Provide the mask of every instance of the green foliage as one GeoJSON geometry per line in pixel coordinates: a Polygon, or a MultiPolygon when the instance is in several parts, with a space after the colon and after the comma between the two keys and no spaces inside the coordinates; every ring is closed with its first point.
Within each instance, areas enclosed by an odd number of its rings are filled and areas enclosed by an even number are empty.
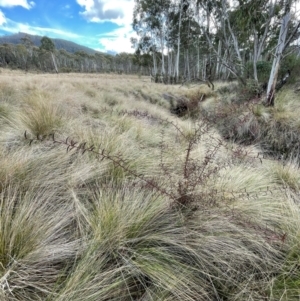
{"type": "Polygon", "coordinates": [[[63,67],[59,69],[59,73],[69,73],[73,72],[72,68],[68,67],[63,67]]]}
{"type": "Polygon", "coordinates": [[[258,78],[259,82],[263,83],[267,81],[268,81],[270,74],[272,66],[272,63],[268,61],[259,61],[257,62],[257,66],[258,78]]]}
{"type": "Polygon", "coordinates": [[[43,38],[42,36],[40,43],[41,41],[40,50],[44,50],[52,52],[55,50],[55,46],[52,40],[46,36],[44,36],[43,38]]]}
{"type": "MultiPolygon", "coordinates": [[[[269,78],[272,66],[272,62],[268,61],[258,61],[256,64],[258,77],[258,81],[262,84],[267,82],[269,78]]],[[[245,67],[247,74],[248,78],[253,79],[253,61],[250,61],[246,63],[246,67],[245,67]]]]}
{"type": "Polygon", "coordinates": [[[287,72],[290,72],[290,76],[288,79],[288,83],[295,83],[297,80],[299,76],[300,66],[300,57],[294,54],[292,54],[284,57],[282,61],[280,66],[279,79],[287,74],[287,72]]]}

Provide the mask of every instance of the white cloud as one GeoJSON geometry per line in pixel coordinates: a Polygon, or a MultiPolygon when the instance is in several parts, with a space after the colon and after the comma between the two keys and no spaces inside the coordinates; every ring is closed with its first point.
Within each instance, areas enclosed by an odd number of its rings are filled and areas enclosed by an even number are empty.
{"type": "Polygon", "coordinates": [[[1,26],[6,23],[6,19],[4,14],[0,9],[0,26],[1,26]]]}
{"type": "MultiPolygon", "coordinates": [[[[23,32],[33,35],[39,35],[43,36],[45,35],[54,37],[58,37],[64,39],[78,39],[83,38],[79,35],[74,33],[59,29],[43,27],[37,27],[22,23],[18,23],[13,21],[9,19],[5,19],[5,24],[1,26],[1,30],[5,31],[10,33],[23,32]]],[[[0,15],[0,25],[1,23],[1,13],[0,15]]]]}
{"type": "Polygon", "coordinates": [[[130,37],[134,36],[132,29],[132,18],[134,6],[134,0],[77,0],[77,3],[85,9],[80,13],[87,21],[100,23],[105,22],[111,22],[116,24],[121,27],[111,32],[106,33],[99,36],[99,42],[101,46],[102,51],[125,52],[134,52],[134,49],[131,48],[130,37]]]}
{"type": "Polygon", "coordinates": [[[131,46],[130,38],[136,36],[134,32],[132,31],[130,27],[126,26],[127,27],[122,27],[110,32],[100,35],[99,42],[102,46],[102,51],[110,51],[119,53],[122,52],[132,53],[135,51],[134,50],[131,46]]]}
{"type": "Polygon", "coordinates": [[[0,0],[0,7],[10,7],[19,6],[23,7],[27,9],[30,9],[36,4],[32,1],[28,2],[27,0],[0,0]]]}
{"type": "Polygon", "coordinates": [[[113,0],[115,1],[109,0],[77,0],[77,3],[85,9],[81,14],[84,18],[91,22],[105,22],[109,21],[115,23],[119,25],[127,25],[131,24],[134,4],[134,0],[113,0]]]}

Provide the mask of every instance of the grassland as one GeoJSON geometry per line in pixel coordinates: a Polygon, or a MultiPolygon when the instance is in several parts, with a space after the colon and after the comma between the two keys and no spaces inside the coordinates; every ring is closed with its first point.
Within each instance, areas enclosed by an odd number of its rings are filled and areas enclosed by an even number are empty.
{"type": "MultiPolygon", "coordinates": [[[[236,137],[247,137],[254,119],[244,118],[233,131],[229,122],[231,112],[238,116],[246,111],[230,102],[231,95],[208,91],[206,87],[189,88],[151,83],[149,78],[122,75],[70,74],[27,74],[3,70],[0,74],[0,301],[36,300],[59,301],[93,301],[212,300],[300,300],[300,219],[299,196],[300,183],[299,162],[297,156],[290,156],[285,160],[275,160],[263,143],[249,143],[237,144],[238,139],[230,139],[226,135],[233,132],[236,137]],[[198,107],[199,115],[178,117],[170,113],[171,105],[162,95],[169,94],[188,97],[193,103],[200,90],[205,92],[206,98],[198,107]]],[[[280,101],[272,111],[257,106],[250,111],[266,123],[273,120],[270,116],[283,120],[288,113],[295,117],[296,102],[281,94],[280,101]]],[[[260,138],[266,136],[260,127],[259,136],[250,142],[267,141],[260,138]]],[[[295,132],[297,119],[286,118],[295,132]]]]}

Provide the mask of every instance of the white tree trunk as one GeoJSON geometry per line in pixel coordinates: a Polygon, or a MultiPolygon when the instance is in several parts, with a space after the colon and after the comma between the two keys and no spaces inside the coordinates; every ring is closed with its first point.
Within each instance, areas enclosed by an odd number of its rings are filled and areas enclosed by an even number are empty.
{"type": "Polygon", "coordinates": [[[164,52],[164,39],[165,37],[163,32],[162,31],[160,38],[161,42],[160,40],[161,44],[161,57],[162,61],[161,68],[161,75],[164,76],[165,74],[165,67],[164,52]]]}
{"type": "Polygon", "coordinates": [[[178,33],[177,46],[177,55],[176,59],[175,74],[176,80],[178,80],[179,76],[179,65],[180,49],[180,42],[181,26],[182,12],[183,0],[180,0],[179,23],[178,33]]]}
{"type": "Polygon", "coordinates": [[[221,65],[221,56],[222,44],[221,40],[219,40],[218,45],[218,54],[217,58],[216,71],[216,77],[219,78],[220,71],[221,65]]]}
{"type": "Polygon", "coordinates": [[[57,66],[53,52],[51,52],[51,56],[53,63],[56,73],[58,73],[58,69],[57,66]]]}
{"type": "Polygon", "coordinates": [[[268,84],[267,91],[266,105],[269,106],[274,106],[275,92],[275,91],[280,63],[285,45],[286,38],[290,19],[291,17],[290,11],[288,11],[284,17],[283,16],[280,32],[276,49],[275,57],[274,57],[271,71],[268,84]]]}
{"type": "Polygon", "coordinates": [[[200,76],[200,49],[198,48],[200,48],[198,45],[197,52],[197,75],[196,75],[198,79],[200,76]]]}
{"type": "Polygon", "coordinates": [[[190,69],[189,55],[189,51],[187,48],[186,53],[186,60],[187,72],[187,76],[188,80],[191,80],[190,69]]]}
{"type": "Polygon", "coordinates": [[[257,67],[257,63],[261,56],[266,39],[270,28],[270,24],[272,19],[274,15],[274,9],[277,2],[276,0],[274,4],[273,4],[272,0],[269,8],[269,12],[267,21],[265,25],[265,29],[263,34],[259,42],[258,35],[258,34],[255,28],[253,29],[254,37],[254,41],[253,60],[253,66],[254,78],[258,83],[257,67]]]}
{"type": "Polygon", "coordinates": [[[254,80],[258,83],[257,65],[258,57],[258,36],[256,31],[254,31],[254,40],[253,63],[253,72],[254,80]]]}
{"type": "Polygon", "coordinates": [[[153,56],[152,54],[153,60],[153,72],[154,72],[153,76],[155,77],[157,74],[157,69],[156,56],[154,50],[153,52],[153,56]]]}

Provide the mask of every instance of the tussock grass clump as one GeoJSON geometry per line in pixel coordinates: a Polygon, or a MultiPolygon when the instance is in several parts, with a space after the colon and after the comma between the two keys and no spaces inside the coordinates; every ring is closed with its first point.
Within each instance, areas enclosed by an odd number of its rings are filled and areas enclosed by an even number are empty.
{"type": "Polygon", "coordinates": [[[220,223],[217,211],[213,214],[199,211],[186,222],[180,212],[171,210],[163,198],[155,195],[125,188],[118,190],[113,187],[104,191],[97,191],[93,197],[92,206],[89,213],[84,208],[84,199],[77,200],[82,208],[82,228],[89,233],[90,240],[76,268],[70,275],[57,300],[121,300],[138,300],[142,298],[161,300],[214,300],[225,296],[235,298],[250,296],[254,299],[264,294],[267,283],[266,272],[275,268],[278,254],[263,240],[255,235],[244,232],[243,227],[229,218],[223,217],[220,223]],[[228,260],[237,256],[239,260],[228,260]],[[256,286],[260,280],[260,288],[256,286]]]}
{"type": "Polygon", "coordinates": [[[15,98],[17,94],[17,92],[15,88],[9,84],[7,83],[2,83],[0,86],[0,102],[7,102],[9,103],[14,102],[15,98]]]}
{"type": "Polygon", "coordinates": [[[297,162],[299,158],[295,158],[297,159],[287,161],[283,161],[280,163],[270,163],[268,166],[268,171],[270,174],[270,176],[276,184],[283,185],[281,186],[288,187],[294,191],[299,191],[300,185],[300,179],[299,166],[297,162]]]}
{"type": "Polygon", "coordinates": [[[0,103],[0,124],[3,124],[7,123],[11,115],[11,108],[9,104],[4,103],[0,103]]]}
{"type": "Polygon", "coordinates": [[[86,222],[91,238],[90,243],[77,268],[67,282],[66,289],[62,292],[62,296],[66,295],[68,300],[103,300],[107,299],[114,300],[126,300],[146,298],[163,300],[172,296],[173,300],[181,300],[196,297],[200,300],[204,299],[205,291],[193,266],[187,264],[188,257],[195,257],[183,238],[185,234],[184,228],[178,221],[176,212],[170,212],[165,202],[161,198],[135,191],[124,189],[116,192],[114,188],[112,191],[99,191],[94,195],[93,208],[86,222]]]}
{"type": "Polygon", "coordinates": [[[62,279],[66,276],[63,271],[68,268],[74,259],[78,246],[75,240],[70,235],[69,229],[72,221],[72,214],[68,206],[58,206],[51,199],[52,195],[47,191],[40,191],[37,193],[30,191],[24,192],[16,187],[8,187],[0,193],[0,290],[0,295],[2,300],[37,300],[46,299],[49,294],[53,292],[62,279]]]}
{"type": "Polygon", "coordinates": [[[299,213],[300,215],[299,206],[299,196],[295,196],[294,194],[290,194],[287,200],[285,205],[289,211],[288,219],[285,230],[286,232],[286,239],[289,247],[286,253],[284,263],[280,272],[273,280],[270,291],[271,291],[271,300],[298,300],[300,295],[299,276],[300,271],[299,268],[300,253],[299,252],[299,238],[300,232],[299,213]]]}
{"type": "Polygon", "coordinates": [[[112,96],[108,94],[107,94],[105,95],[104,96],[104,101],[108,106],[113,107],[119,103],[117,99],[112,96]]]}
{"type": "Polygon", "coordinates": [[[235,82],[234,82],[230,84],[226,83],[219,84],[219,86],[216,91],[217,92],[222,95],[235,94],[239,86],[239,84],[235,82]]]}
{"type": "Polygon", "coordinates": [[[199,117],[200,111],[200,103],[206,101],[206,99],[216,99],[217,94],[210,88],[205,85],[200,85],[199,87],[190,89],[180,93],[183,96],[175,96],[171,94],[165,94],[163,95],[165,99],[170,101],[170,109],[171,113],[175,114],[179,117],[190,117],[195,119],[199,117]]]}
{"type": "MultiPolygon", "coordinates": [[[[18,85],[23,93],[14,94],[14,111],[0,131],[0,299],[7,301],[36,300],[62,301],[173,300],[183,301],[200,300],[276,300],[292,298],[300,292],[297,287],[299,255],[299,188],[298,165],[293,161],[285,164],[260,156],[260,145],[247,147],[223,140],[224,133],[231,133],[232,129],[217,132],[208,121],[221,116],[241,122],[233,131],[241,141],[255,141],[263,132],[259,127],[262,121],[272,120],[272,110],[222,101],[212,95],[204,102],[197,104],[205,118],[179,118],[169,112],[171,103],[161,95],[182,97],[179,86],[154,85],[130,76],[88,74],[30,75],[16,73],[18,85]],[[248,139],[256,126],[260,130],[248,139]],[[96,96],[88,95],[87,91],[94,91],[96,96]]],[[[228,126],[220,121],[219,128],[228,126]]],[[[12,88],[17,91],[13,81],[12,88]]]]}
{"type": "Polygon", "coordinates": [[[200,102],[205,100],[207,98],[211,97],[215,97],[217,96],[215,92],[209,87],[206,85],[200,85],[199,87],[188,89],[186,93],[184,95],[192,101],[196,101],[200,102]]]}
{"type": "Polygon", "coordinates": [[[276,102],[274,108],[266,108],[255,99],[247,102],[242,101],[239,103],[234,99],[238,94],[232,99],[224,98],[219,101],[201,105],[201,115],[213,124],[214,124],[224,138],[243,144],[250,144],[254,143],[259,145],[266,153],[277,158],[286,158],[295,157],[299,150],[299,141],[300,143],[299,130],[300,126],[298,116],[300,111],[298,101],[296,100],[294,92],[287,90],[283,90],[278,93],[276,102]]]}
{"type": "Polygon", "coordinates": [[[63,122],[63,119],[61,115],[61,111],[59,107],[51,103],[51,101],[47,95],[39,94],[29,95],[28,104],[22,110],[21,114],[20,119],[28,130],[34,135],[46,135],[53,132],[61,127],[63,122]]]}
{"type": "Polygon", "coordinates": [[[95,95],[97,95],[95,91],[91,89],[89,89],[85,91],[85,94],[90,97],[93,98],[97,96],[95,95]]]}
{"type": "Polygon", "coordinates": [[[256,105],[252,105],[238,104],[231,102],[230,100],[226,101],[222,101],[211,103],[211,106],[205,106],[205,104],[202,106],[203,110],[201,111],[202,115],[206,120],[215,125],[218,130],[222,136],[226,139],[241,143],[248,145],[254,143],[258,143],[261,136],[261,130],[259,122],[259,117],[256,111],[256,105]]]}

